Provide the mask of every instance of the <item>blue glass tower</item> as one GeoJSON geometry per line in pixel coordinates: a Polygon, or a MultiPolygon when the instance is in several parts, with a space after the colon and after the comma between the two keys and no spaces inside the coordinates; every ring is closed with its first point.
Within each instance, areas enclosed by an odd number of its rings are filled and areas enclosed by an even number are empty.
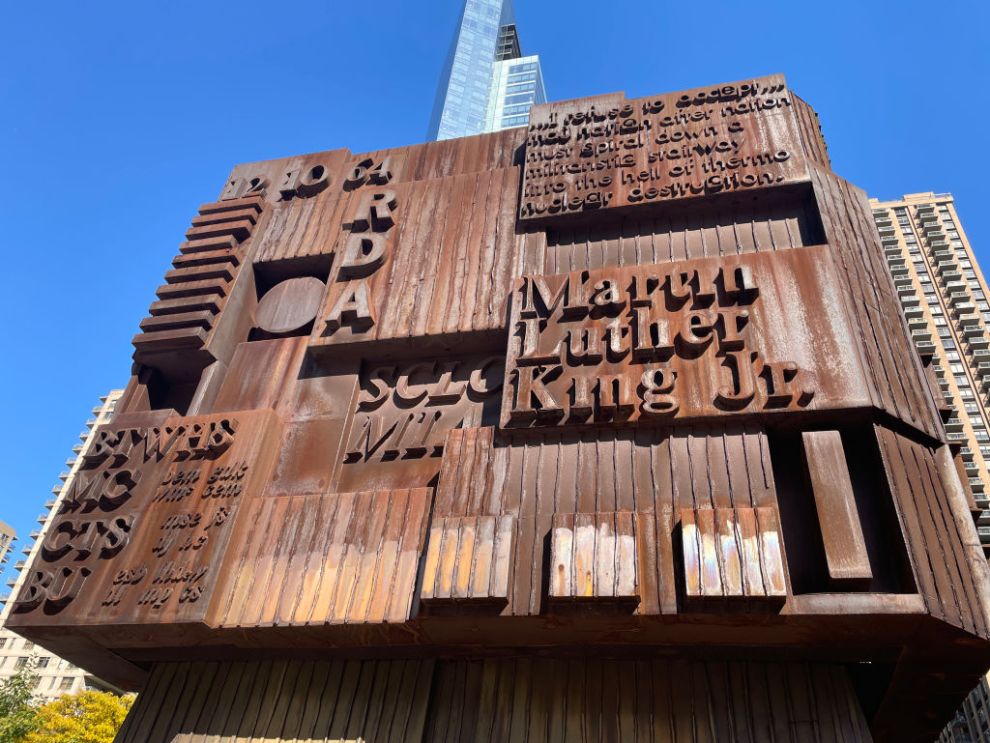
{"type": "Polygon", "coordinates": [[[454,40],[443,71],[431,119],[428,139],[444,140],[528,124],[529,109],[533,104],[546,102],[546,95],[538,56],[523,57],[516,28],[512,0],[466,0],[454,40]]]}

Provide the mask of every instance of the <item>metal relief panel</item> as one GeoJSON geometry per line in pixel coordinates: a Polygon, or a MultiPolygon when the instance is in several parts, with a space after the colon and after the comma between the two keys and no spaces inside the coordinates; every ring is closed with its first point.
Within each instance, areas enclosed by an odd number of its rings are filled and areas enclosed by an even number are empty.
{"type": "Polygon", "coordinates": [[[425,603],[505,603],[509,594],[510,584],[509,568],[511,559],[515,527],[513,515],[498,516],[478,516],[442,517],[434,520],[430,530],[429,545],[424,559],[421,598],[425,603]]]}
{"type": "Polygon", "coordinates": [[[674,540],[684,509],[772,509],[777,503],[766,433],[756,426],[733,425],[726,430],[707,426],[688,427],[668,432],[657,430],[550,432],[524,442],[503,441],[490,429],[453,430],[448,439],[433,512],[433,526],[440,527],[443,519],[512,515],[517,525],[512,551],[511,590],[503,615],[536,615],[548,609],[548,599],[571,598],[594,597],[640,599],[635,612],[642,615],[673,614],[679,610],[678,577],[684,557],[675,553],[674,540]],[[616,478],[615,466],[620,465],[627,474],[616,478]],[[545,560],[551,565],[544,577],[545,560]]]}
{"type": "Polygon", "coordinates": [[[373,488],[399,488],[409,484],[427,486],[438,473],[447,433],[453,429],[494,424],[497,419],[504,368],[503,357],[470,356],[447,356],[443,361],[386,362],[363,362],[359,376],[359,387],[343,432],[343,450],[333,489],[339,492],[350,492],[373,488]]]}
{"type": "MultiPolygon", "coordinates": [[[[860,193],[830,174],[814,114],[775,77],[630,101],[618,94],[539,107],[529,129],[363,154],[339,150],[239,166],[216,203],[202,208],[142,328],[131,384],[114,423],[102,431],[15,603],[11,626],[74,657],[132,671],[170,658],[323,652],[458,654],[602,646],[730,644],[767,659],[784,646],[858,660],[914,659],[931,648],[947,652],[952,677],[924,676],[940,696],[989,658],[987,573],[941,440],[941,428],[908,339],[860,193]]],[[[552,693],[553,663],[456,664],[428,681],[458,694],[425,694],[410,729],[423,733],[427,704],[436,698],[429,735],[459,737],[446,712],[501,739],[520,737],[524,718],[499,715],[510,692],[563,739],[562,694],[584,708],[577,678],[552,693]],[[483,689],[484,705],[445,708],[483,689]]],[[[384,695],[418,682],[408,663],[358,662],[323,667],[279,661],[263,673],[232,665],[203,698],[203,710],[257,701],[271,720],[314,717],[281,689],[376,690],[370,720],[384,695]]],[[[593,661],[588,693],[616,708],[649,689],[618,677],[619,665],[593,661]]],[[[692,667],[678,710],[725,697],[709,674],[692,667]]],[[[897,666],[887,704],[903,701],[914,672],[897,666]]],[[[725,738],[726,720],[751,718],[709,714],[710,738],[725,738]]],[[[695,719],[673,714],[678,737],[696,737],[695,719]]],[[[760,689],[788,687],[769,666],[760,689]]],[[[151,682],[179,689],[178,667],[151,682]]],[[[130,739],[150,740],[153,719],[130,739]]],[[[255,734],[237,713],[239,737],[255,734]]]]}
{"type": "Polygon", "coordinates": [[[852,333],[839,301],[841,291],[826,248],[808,249],[780,253],[576,272],[561,276],[525,276],[514,291],[510,333],[510,356],[500,424],[506,429],[566,426],[655,424],[692,419],[865,407],[870,404],[866,380],[856,357],[846,350],[852,333]]]}
{"type": "Polygon", "coordinates": [[[637,532],[636,525],[639,515],[627,512],[590,514],[558,514],[554,516],[551,540],[550,583],[549,598],[563,600],[639,600],[639,558],[637,554],[637,532]]]}
{"type": "Polygon", "coordinates": [[[795,102],[781,75],[750,81],[668,95],[629,100],[619,95],[534,106],[530,115],[523,193],[519,214],[521,220],[544,220],[702,197],[797,183],[808,180],[808,169],[798,120],[792,109],[795,102]]]}
{"type": "Polygon", "coordinates": [[[350,197],[339,237],[329,291],[312,339],[314,349],[367,341],[389,342],[395,348],[409,347],[415,337],[441,352],[455,349],[454,334],[481,333],[482,339],[462,338],[459,343],[489,344],[503,325],[505,301],[509,291],[518,241],[514,215],[519,175],[515,168],[453,176],[442,180],[407,182],[389,172],[389,179],[379,184],[364,181],[350,197]]]}
{"type": "Polygon", "coordinates": [[[186,234],[187,241],[180,244],[180,253],[173,261],[174,268],[165,274],[165,284],[157,289],[158,300],[151,305],[148,317],[141,322],[141,333],[134,337],[135,361],[181,376],[183,364],[201,367],[213,360],[207,347],[212,334],[227,305],[237,277],[248,254],[247,243],[261,219],[265,204],[260,196],[249,197],[203,205],[186,234]]]}
{"type": "Polygon", "coordinates": [[[431,492],[425,489],[336,494],[332,496],[285,496],[260,499],[252,503],[248,528],[227,566],[227,584],[218,594],[216,621],[222,627],[243,627],[401,623],[409,620],[414,609],[417,568],[423,548],[431,492]]]}
{"type": "Polygon", "coordinates": [[[783,600],[787,597],[786,573],[777,510],[771,507],[758,508],[720,508],[684,509],[681,513],[681,522],[686,591],[687,599],[731,599],[735,598],[783,600]]]}
{"type": "Polygon", "coordinates": [[[270,411],[256,410],[230,415],[140,421],[124,426],[112,425],[100,431],[44,545],[40,561],[15,606],[11,624],[62,624],[69,622],[112,627],[118,624],[175,624],[204,622],[213,590],[221,576],[223,558],[232,534],[239,530],[238,517],[243,503],[255,497],[268,479],[281,426],[270,411]]]}

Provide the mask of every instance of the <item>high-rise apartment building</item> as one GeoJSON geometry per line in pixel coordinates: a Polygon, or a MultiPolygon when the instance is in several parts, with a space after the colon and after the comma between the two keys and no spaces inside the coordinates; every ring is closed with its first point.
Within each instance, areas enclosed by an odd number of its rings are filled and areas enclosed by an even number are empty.
{"type": "Polygon", "coordinates": [[[959,219],[952,195],[929,193],[910,194],[893,201],[870,200],[885,254],[915,346],[930,367],[945,402],[946,429],[950,442],[959,448],[959,466],[985,552],[990,554],[990,503],[986,489],[990,467],[990,420],[987,403],[990,384],[990,291],[959,219]]]}
{"type": "Polygon", "coordinates": [[[0,572],[6,564],[16,536],[15,532],[12,527],[0,520],[0,572]]]}
{"type": "Polygon", "coordinates": [[[531,106],[547,99],[538,55],[523,56],[516,25],[512,0],[466,0],[464,8],[441,79],[428,134],[430,140],[443,140],[527,125],[531,106]]]}
{"type": "Polygon", "coordinates": [[[952,720],[941,733],[937,743],[990,743],[990,683],[988,683],[989,674],[968,696],[952,720]]]}
{"type": "MultiPolygon", "coordinates": [[[[39,678],[35,693],[39,700],[55,699],[65,694],[79,693],[89,688],[117,690],[77,667],[5,628],[11,605],[4,597],[0,602],[0,680],[9,677],[33,661],[34,669],[39,678]]],[[[115,390],[102,397],[100,405],[93,408],[92,414],[80,436],[80,443],[73,447],[73,456],[66,461],[67,469],[59,475],[59,483],[52,488],[53,497],[45,504],[45,511],[37,518],[41,528],[30,533],[30,540],[21,551],[29,557],[27,561],[19,561],[15,566],[20,574],[6,584],[17,594],[26,575],[20,570],[34,559],[36,552],[40,550],[50,527],[59,511],[59,504],[68,492],[82,462],[82,455],[93,441],[96,428],[110,420],[123,390],[115,390]]],[[[0,522],[0,546],[3,542],[4,525],[0,522]]]]}

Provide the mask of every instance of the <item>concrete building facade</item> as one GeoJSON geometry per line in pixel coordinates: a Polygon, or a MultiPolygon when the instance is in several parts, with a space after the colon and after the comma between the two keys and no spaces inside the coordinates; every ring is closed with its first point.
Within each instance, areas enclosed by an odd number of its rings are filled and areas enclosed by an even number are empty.
{"type": "MultiPolygon", "coordinates": [[[[39,679],[36,689],[36,698],[41,701],[52,700],[66,694],[74,694],[90,689],[118,690],[86,672],[7,629],[6,622],[11,606],[4,596],[0,613],[0,680],[8,678],[31,663],[39,679]]],[[[45,510],[38,518],[39,528],[31,533],[21,552],[27,558],[16,563],[17,577],[8,581],[7,586],[16,594],[26,577],[22,569],[33,560],[59,511],[59,504],[71,486],[74,477],[82,462],[82,454],[91,444],[97,427],[109,421],[124,390],[114,390],[100,399],[100,404],[94,407],[85,428],[80,434],[80,443],[73,447],[73,456],[66,461],[67,469],[59,475],[59,481],[52,489],[52,498],[45,503],[45,510]]],[[[0,523],[0,545],[7,534],[0,523]]],[[[0,546],[0,557],[5,550],[0,546]]]]}

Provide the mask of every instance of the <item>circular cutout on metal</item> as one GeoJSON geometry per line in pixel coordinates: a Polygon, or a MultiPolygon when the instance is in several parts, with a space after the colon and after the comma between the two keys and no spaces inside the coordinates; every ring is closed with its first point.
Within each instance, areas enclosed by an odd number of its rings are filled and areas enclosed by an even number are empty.
{"type": "Polygon", "coordinates": [[[317,316],[326,287],[323,281],[313,277],[300,277],[281,282],[267,292],[261,300],[257,309],[256,322],[258,328],[273,335],[285,335],[302,329],[317,316]]]}

